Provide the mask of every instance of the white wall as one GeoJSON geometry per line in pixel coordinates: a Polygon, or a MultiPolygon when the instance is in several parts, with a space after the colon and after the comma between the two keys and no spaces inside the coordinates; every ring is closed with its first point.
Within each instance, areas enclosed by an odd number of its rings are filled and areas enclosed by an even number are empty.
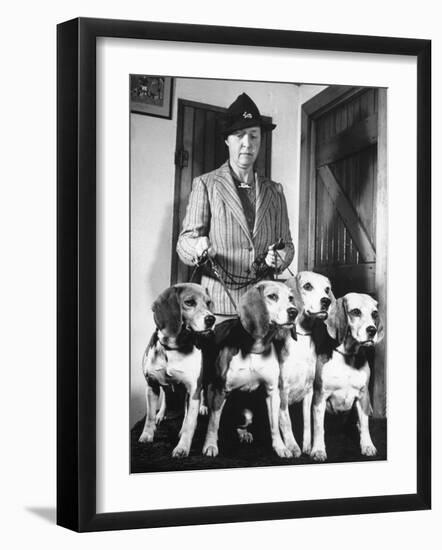
{"type": "MultiPolygon", "coordinates": [[[[302,101],[323,89],[323,87],[308,86],[305,91],[303,86],[289,84],[203,80],[177,78],[175,82],[172,120],[156,118],[138,114],[131,115],[131,288],[131,425],[145,414],[144,390],[145,382],[141,372],[141,358],[154,327],[152,318],[151,305],[160,292],[170,283],[173,204],[175,175],[174,156],[176,143],[178,99],[186,99],[226,107],[242,92],[249,94],[258,106],[263,115],[271,116],[277,126],[272,135],[272,179],[283,184],[287,202],[292,234],[297,250],[299,195],[300,106],[302,101]]],[[[292,270],[297,264],[297,253],[292,264],[292,270]]]]}

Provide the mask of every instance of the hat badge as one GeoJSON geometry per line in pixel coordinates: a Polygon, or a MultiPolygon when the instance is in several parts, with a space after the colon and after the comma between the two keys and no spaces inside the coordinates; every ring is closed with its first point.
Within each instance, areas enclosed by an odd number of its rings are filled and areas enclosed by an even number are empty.
{"type": "Polygon", "coordinates": [[[242,115],[243,118],[245,119],[249,119],[253,118],[251,113],[250,113],[246,111],[244,111],[242,115]]]}

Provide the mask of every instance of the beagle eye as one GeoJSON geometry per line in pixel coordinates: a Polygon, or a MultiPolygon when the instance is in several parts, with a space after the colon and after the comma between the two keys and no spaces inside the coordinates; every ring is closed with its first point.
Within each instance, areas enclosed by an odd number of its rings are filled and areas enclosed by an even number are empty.
{"type": "Polygon", "coordinates": [[[268,298],[269,299],[273,301],[277,302],[279,298],[277,294],[276,293],[272,293],[267,296],[268,298]]]}
{"type": "Polygon", "coordinates": [[[326,287],[325,289],[325,293],[328,295],[329,294],[331,289],[329,288],[331,287],[326,287]]]}
{"type": "Polygon", "coordinates": [[[349,312],[351,316],[360,317],[362,314],[361,310],[357,308],[353,309],[349,312]]]}
{"type": "Polygon", "coordinates": [[[375,321],[376,320],[380,317],[379,316],[378,310],[377,312],[376,310],[372,312],[372,317],[375,321]]]}
{"type": "Polygon", "coordinates": [[[311,291],[313,288],[313,287],[310,283],[306,283],[303,285],[303,289],[307,291],[311,291]]]}
{"type": "Polygon", "coordinates": [[[188,307],[194,307],[196,306],[196,302],[194,298],[188,298],[184,300],[184,304],[188,307]]]}

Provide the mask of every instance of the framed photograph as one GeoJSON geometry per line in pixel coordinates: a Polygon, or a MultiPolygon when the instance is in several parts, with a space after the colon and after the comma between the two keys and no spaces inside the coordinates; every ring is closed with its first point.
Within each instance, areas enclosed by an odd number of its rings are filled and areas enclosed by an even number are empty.
{"type": "Polygon", "coordinates": [[[173,81],[171,77],[154,75],[130,75],[130,106],[131,112],[170,119],[172,115],[172,91],[173,81]]]}
{"type": "Polygon", "coordinates": [[[430,231],[431,42],[422,40],[80,18],[58,25],[58,486],[57,523],[72,530],[89,531],[426,509],[431,506],[430,231]]]}

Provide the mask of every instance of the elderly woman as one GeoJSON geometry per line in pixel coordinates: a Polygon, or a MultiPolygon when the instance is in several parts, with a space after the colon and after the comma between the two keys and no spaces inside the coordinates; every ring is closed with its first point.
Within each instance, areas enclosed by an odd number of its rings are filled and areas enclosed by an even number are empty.
{"type": "MultiPolygon", "coordinates": [[[[257,107],[249,96],[243,93],[231,104],[226,113],[223,134],[230,158],[218,169],[195,178],[177,245],[177,251],[182,261],[188,265],[194,265],[205,252],[217,261],[221,273],[228,274],[225,280],[227,288],[235,303],[257,278],[257,259],[262,259],[268,269],[267,277],[273,272],[283,271],[293,260],[294,249],[290,232],[285,198],[281,185],[261,176],[255,172],[254,167],[260,148],[262,132],[272,131],[276,126],[263,120],[257,107]],[[275,254],[272,246],[282,239],[284,247],[275,254]]],[[[208,289],[214,304],[214,312],[218,315],[230,316],[236,313],[233,305],[219,280],[209,272],[205,272],[200,283],[208,289]]]]}

